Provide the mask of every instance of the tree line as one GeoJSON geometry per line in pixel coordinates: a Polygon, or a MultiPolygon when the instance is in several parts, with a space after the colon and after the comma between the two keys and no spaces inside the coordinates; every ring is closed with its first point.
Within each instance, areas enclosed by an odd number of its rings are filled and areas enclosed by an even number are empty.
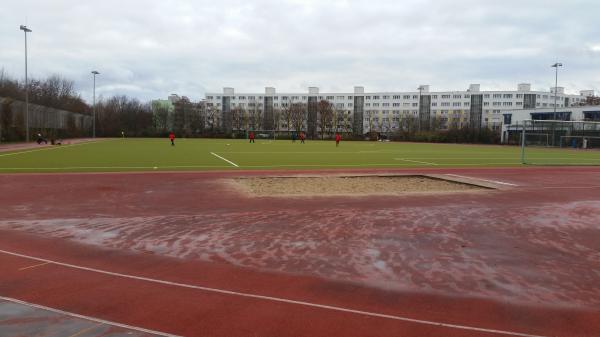
{"type": "MultiPolygon", "coordinates": [[[[396,140],[439,142],[471,142],[494,143],[499,141],[498,132],[484,128],[470,128],[464,123],[448,117],[444,120],[437,116],[427,121],[426,128],[417,116],[409,115],[380,117],[365,111],[362,123],[364,130],[353,130],[353,116],[346,110],[338,109],[326,99],[315,102],[290,102],[272,110],[272,120],[265,121],[265,108],[259,103],[249,104],[247,108],[236,106],[231,109],[232,127],[233,134],[240,131],[270,129],[284,136],[291,136],[291,132],[307,131],[309,125],[319,132],[315,136],[322,139],[331,138],[337,132],[344,133],[346,137],[379,139],[383,137],[396,140]],[[309,122],[308,115],[309,108],[316,112],[316,118],[309,122]]],[[[100,137],[118,137],[124,134],[129,137],[144,137],[165,136],[170,130],[183,137],[213,136],[218,137],[231,137],[232,133],[223,131],[223,116],[216,107],[192,102],[185,97],[173,103],[173,106],[154,106],[150,103],[123,95],[107,97],[100,97],[96,103],[96,135],[100,137]]],[[[56,75],[43,79],[32,79],[28,84],[30,103],[91,116],[94,108],[86,103],[74,89],[74,82],[56,75]]],[[[25,89],[24,82],[9,77],[0,69],[0,97],[23,101],[25,89]]],[[[0,112],[5,111],[0,118],[0,130],[14,129],[12,133],[4,132],[1,136],[3,141],[23,140],[23,117],[11,118],[7,117],[6,109],[0,107],[0,112]],[[12,135],[10,140],[5,138],[7,134],[12,135]]],[[[83,129],[69,120],[68,127],[61,131],[62,137],[83,137],[92,135],[91,127],[83,129]]],[[[39,130],[29,130],[35,133],[39,130]]]]}
{"type": "MultiPolygon", "coordinates": [[[[124,95],[101,97],[96,101],[96,135],[102,137],[116,137],[124,134],[130,136],[156,136],[165,130],[156,128],[151,105],[124,95]]],[[[74,82],[58,75],[53,75],[43,79],[30,79],[27,84],[29,103],[56,109],[79,115],[93,116],[93,107],[85,102],[76,91],[74,82]]],[[[0,72],[0,98],[2,99],[0,107],[0,141],[22,141],[25,137],[25,129],[23,105],[19,104],[19,110],[15,112],[15,101],[25,102],[25,82],[8,76],[2,68],[0,72]]],[[[88,137],[92,135],[91,123],[87,123],[85,127],[77,126],[72,122],[73,116],[67,116],[67,127],[58,130],[51,125],[43,127],[30,127],[30,133],[34,134],[40,132],[48,136],[71,137],[88,137]]]]}

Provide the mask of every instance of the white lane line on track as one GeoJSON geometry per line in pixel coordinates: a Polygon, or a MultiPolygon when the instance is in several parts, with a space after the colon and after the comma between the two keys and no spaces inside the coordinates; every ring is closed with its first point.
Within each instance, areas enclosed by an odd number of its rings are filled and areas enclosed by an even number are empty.
{"type": "Polygon", "coordinates": [[[157,335],[165,337],[182,337],[180,336],[166,333],[152,330],[114,322],[92,317],[69,312],[45,306],[24,301],[12,298],[0,296],[0,300],[2,300],[36,308],[49,311],[60,314],[90,321],[99,323],[123,328],[127,329],[134,330],[145,333],[157,335]]]}
{"type": "Polygon", "coordinates": [[[0,250],[0,253],[45,262],[51,263],[65,267],[119,277],[149,282],[166,285],[229,295],[275,302],[291,304],[340,312],[356,314],[366,316],[427,325],[471,331],[475,331],[496,334],[501,334],[513,336],[530,337],[548,337],[546,336],[536,335],[516,332],[484,328],[425,320],[387,314],[352,309],[341,307],[289,299],[234,291],[180,283],[162,280],[139,276],[125,274],[70,264],[27,255],[3,250],[0,250]]]}
{"type": "Polygon", "coordinates": [[[220,156],[213,152],[210,152],[212,155],[217,157],[227,162],[236,167],[240,167],[237,164],[221,156],[220,156]]]}
{"type": "Polygon", "coordinates": [[[34,152],[49,150],[53,150],[57,149],[66,148],[82,145],[84,145],[106,141],[110,141],[110,139],[108,140],[88,141],[74,144],[50,146],[39,149],[29,150],[17,152],[15,152],[0,154],[0,158],[1,157],[16,155],[34,152]]]}
{"type": "Polygon", "coordinates": [[[499,181],[486,179],[480,178],[471,177],[453,174],[447,174],[445,175],[450,176],[462,178],[477,180],[498,184],[510,186],[518,186],[520,185],[499,181]]]}
{"type": "Polygon", "coordinates": [[[400,158],[394,158],[394,160],[397,160],[402,161],[415,163],[424,164],[430,165],[437,166],[438,164],[430,162],[420,161],[416,160],[412,160],[400,158]]]}
{"type": "Polygon", "coordinates": [[[45,262],[43,263],[37,264],[21,268],[20,268],[17,270],[21,271],[34,268],[39,267],[50,264],[49,262],[45,262]]]}

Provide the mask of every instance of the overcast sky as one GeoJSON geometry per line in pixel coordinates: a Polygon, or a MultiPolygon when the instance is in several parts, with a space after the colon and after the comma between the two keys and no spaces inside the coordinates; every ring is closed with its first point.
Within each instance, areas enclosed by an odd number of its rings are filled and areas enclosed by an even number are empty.
{"type": "Polygon", "coordinates": [[[33,31],[29,36],[29,72],[33,78],[59,74],[74,81],[83,98],[90,100],[92,82],[90,71],[96,68],[101,74],[97,79],[97,94],[105,95],[124,94],[147,100],[177,93],[198,100],[207,92],[221,92],[224,86],[234,87],[237,92],[264,92],[264,86],[275,86],[278,92],[305,91],[308,86],[317,86],[322,91],[351,91],[354,85],[363,85],[366,91],[412,91],[420,84],[430,84],[432,90],[463,90],[471,83],[481,83],[481,90],[514,89],[519,82],[530,82],[534,89],[547,89],[555,84],[552,63],[560,60],[564,65],[559,74],[559,84],[572,94],[584,89],[600,90],[600,0],[543,1],[421,0],[364,1],[290,0],[134,1],[125,0],[81,1],[54,0],[25,1],[0,1],[0,68],[12,76],[22,78],[24,71],[23,33],[18,29],[20,24],[27,24],[33,31]]]}

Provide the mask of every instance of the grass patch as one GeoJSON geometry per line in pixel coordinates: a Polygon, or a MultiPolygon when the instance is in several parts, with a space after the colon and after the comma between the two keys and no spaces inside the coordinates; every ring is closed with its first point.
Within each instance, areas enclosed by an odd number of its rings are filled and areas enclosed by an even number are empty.
{"type": "MultiPolygon", "coordinates": [[[[176,139],[176,146],[171,146],[168,139],[116,139],[68,146],[57,146],[37,151],[28,150],[0,153],[0,172],[100,172],[123,171],[188,170],[291,169],[353,168],[471,167],[499,167],[520,166],[520,148],[511,146],[496,146],[447,144],[343,141],[338,148],[333,141],[309,141],[305,144],[296,143],[286,140],[257,140],[255,144],[250,144],[243,140],[213,139],[176,139]]],[[[600,164],[600,152],[591,150],[527,148],[527,163],[546,165],[565,165],[600,164]]]]}

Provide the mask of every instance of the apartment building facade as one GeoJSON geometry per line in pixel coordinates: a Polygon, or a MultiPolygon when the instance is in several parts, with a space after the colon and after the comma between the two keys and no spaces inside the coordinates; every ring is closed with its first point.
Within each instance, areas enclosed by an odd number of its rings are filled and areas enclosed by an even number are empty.
{"type": "Polygon", "coordinates": [[[512,109],[554,108],[555,100],[557,108],[561,108],[578,105],[595,92],[589,90],[581,91],[579,95],[566,94],[563,87],[552,88],[548,91],[531,91],[531,84],[523,83],[517,86],[516,90],[496,91],[480,91],[480,84],[471,84],[467,90],[459,91],[431,91],[428,85],[419,86],[419,90],[411,92],[365,92],[363,87],[355,86],[353,92],[329,93],[320,93],[318,87],[309,87],[307,92],[299,93],[277,93],[275,88],[267,87],[264,93],[235,93],[234,88],[226,88],[220,93],[206,93],[206,110],[217,116],[220,126],[227,131],[239,129],[288,130],[297,129],[297,125],[290,125],[289,121],[281,118],[283,112],[295,103],[300,103],[305,109],[305,120],[301,127],[310,135],[314,135],[321,130],[318,108],[319,101],[327,101],[334,110],[335,130],[360,135],[371,131],[385,133],[416,125],[421,129],[433,128],[438,129],[458,128],[466,126],[500,128],[503,122],[502,111],[512,109]],[[236,117],[241,112],[249,116],[246,123],[240,124],[236,117]]]}

